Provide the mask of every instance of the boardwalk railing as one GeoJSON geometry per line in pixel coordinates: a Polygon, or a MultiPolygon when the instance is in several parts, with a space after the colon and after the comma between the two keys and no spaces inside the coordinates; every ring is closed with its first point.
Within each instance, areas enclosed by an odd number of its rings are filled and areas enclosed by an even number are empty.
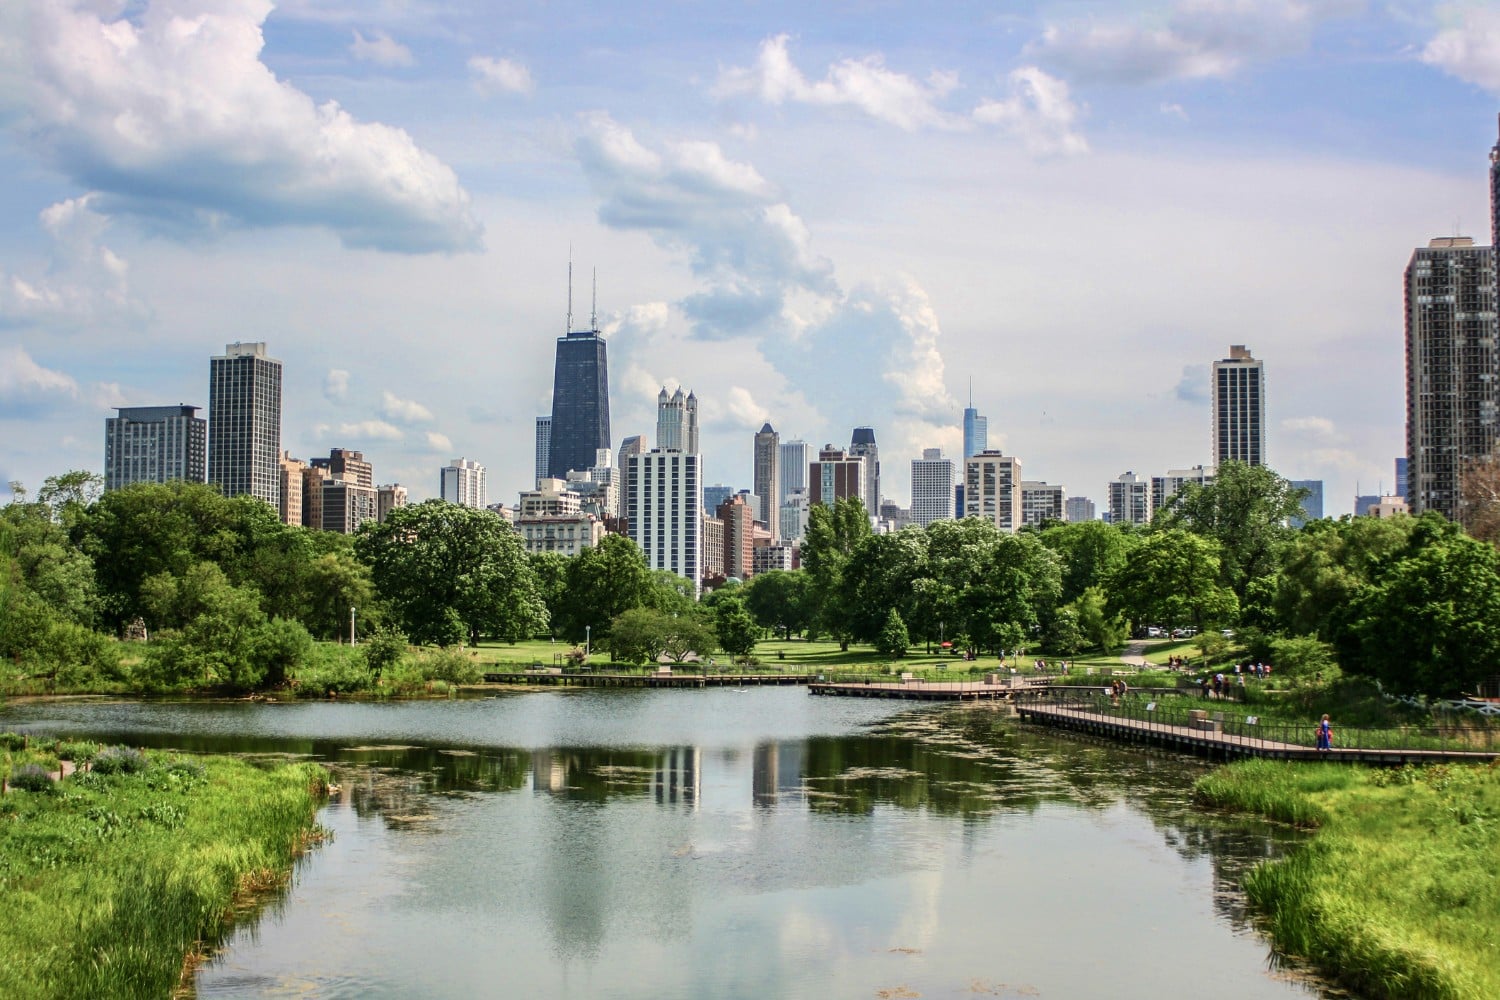
{"type": "MultiPolygon", "coordinates": [[[[1045,704],[1083,710],[1101,716],[1129,720],[1163,732],[1187,727],[1206,732],[1220,733],[1245,744],[1286,744],[1311,748],[1316,746],[1318,725],[1314,723],[1290,723],[1258,718],[1255,708],[1242,703],[1183,696],[1160,697],[1130,693],[1117,701],[1096,689],[1087,693],[1075,689],[1053,690],[1045,700],[1045,704]]],[[[1500,727],[1479,723],[1411,725],[1385,728],[1345,727],[1334,720],[1334,747],[1343,750],[1420,750],[1493,752],[1500,748],[1500,727]]]]}

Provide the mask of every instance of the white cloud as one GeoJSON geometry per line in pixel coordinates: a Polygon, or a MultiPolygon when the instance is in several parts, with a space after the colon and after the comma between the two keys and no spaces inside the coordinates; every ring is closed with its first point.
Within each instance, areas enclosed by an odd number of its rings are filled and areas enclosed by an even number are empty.
{"type": "Polygon", "coordinates": [[[81,186],[100,192],[101,208],[114,214],[134,214],[163,227],[207,231],[236,226],[306,225],[330,228],[347,245],[405,252],[473,250],[480,246],[482,229],[454,172],[399,128],[357,121],[332,100],[321,105],[274,74],[259,58],[265,41],[260,27],[273,6],[268,0],[154,0],[127,16],[99,15],[96,5],[61,0],[32,7],[25,47],[0,47],[0,59],[25,64],[0,66],[0,79],[23,77],[29,84],[9,97],[17,112],[9,122],[50,164],[81,186]]]}
{"type": "Polygon", "coordinates": [[[1033,66],[1013,70],[1007,77],[1011,94],[1006,100],[984,100],[973,112],[974,119],[983,123],[996,125],[1020,139],[1027,150],[1034,154],[1074,154],[1088,152],[1087,140],[1075,130],[1082,109],[1071,100],[1067,83],[1033,66]]]}
{"type": "Polygon", "coordinates": [[[528,96],[534,92],[535,86],[531,73],[525,65],[506,58],[494,58],[486,56],[474,56],[468,60],[467,65],[472,75],[475,87],[483,94],[500,93],[528,96]]]}
{"type": "Polygon", "coordinates": [[[358,442],[365,439],[383,441],[400,441],[404,439],[404,432],[390,423],[380,420],[371,419],[357,422],[347,422],[336,425],[319,424],[315,429],[316,435],[321,438],[336,438],[342,441],[351,441],[353,447],[358,448],[358,442]]]}
{"type": "Polygon", "coordinates": [[[449,454],[453,452],[453,446],[451,441],[446,435],[435,432],[426,432],[425,437],[429,448],[435,451],[445,454],[449,454]]]}
{"type": "Polygon", "coordinates": [[[1422,61],[1458,78],[1500,95],[1500,8],[1477,5],[1461,6],[1447,5],[1441,13],[1453,25],[1441,31],[1428,42],[1421,55],[1422,61]]]}
{"type": "Polygon", "coordinates": [[[755,400],[750,390],[740,386],[733,386],[729,389],[724,405],[729,415],[735,423],[744,428],[758,430],[761,425],[770,418],[770,411],[755,400]]]}
{"type": "Polygon", "coordinates": [[[389,68],[414,66],[416,61],[409,48],[393,39],[385,32],[377,30],[371,38],[367,38],[355,28],[349,50],[355,59],[372,62],[378,65],[389,68]]]}
{"type": "Polygon", "coordinates": [[[1249,64],[1301,52],[1309,46],[1313,31],[1321,21],[1357,12],[1365,6],[1363,0],[1183,0],[1165,16],[1148,12],[1130,20],[1088,19],[1048,25],[1040,40],[1025,47],[1023,55],[1054,67],[1076,81],[1107,83],[1143,84],[1175,79],[1229,78],[1249,64]]]}
{"type": "Polygon", "coordinates": [[[1281,419],[1280,426],[1282,430],[1314,442],[1335,443],[1343,440],[1343,436],[1338,431],[1333,421],[1325,417],[1310,416],[1281,419]]]}
{"type": "Polygon", "coordinates": [[[830,65],[822,81],[810,82],[793,63],[788,51],[789,35],[783,34],[764,40],[755,65],[722,70],[712,94],[724,97],[752,94],[774,105],[792,102],[829,107],[846,106],[909,131],[925,127],[961,129],[967,125],[962,118],[942,110],[938,104],[959,86],[956,73],[932,72],[926,82],[886,68],[881,54],[872,54],[859,59],[845,59],[830,65]]]}
{"type": "Polygon", "coordinates": [[[102,242],[111,219],[94,210],[99,196],[88,195],[55,203],[39,213],[39,224],[50,240],[50,259],[45,276],[28,278],[0,273],[0,320],[74,328],[110,317],[138,319],[148,310],[130,294],[128,263],[102,242]]]}
{"type": "Polygon", "coordinates": [[[1190,120],[1188,114],[1181,104],[1175,103],[1164,102],[1159,106],[1159,111],[1163,114],[1168,116],[1175,117],[1183,121],[1190,120]]]}
{"type": "Polygon", "coordinates": [[[330,369],[325,377],[323,393],[326,399],[335,403],[344,401],[347,397],[351,375],[347,370],[339,369],[330,369]]]}
{"type": "Polygon", "coordinates": [[[380,414],[387,420],[405,423],[422,423],[431,422],[434,418],[432,412],[426,407],[414,401],[400,399],[388,390],[383,390],[380,414]]]}
{"type": "Polygon", "coordinates": [[[0,347],[0,417],[39,416],[78,398],[79,387],[75,379],[62,372],[46,368],[37,363],[21,345],[0,347]]]}

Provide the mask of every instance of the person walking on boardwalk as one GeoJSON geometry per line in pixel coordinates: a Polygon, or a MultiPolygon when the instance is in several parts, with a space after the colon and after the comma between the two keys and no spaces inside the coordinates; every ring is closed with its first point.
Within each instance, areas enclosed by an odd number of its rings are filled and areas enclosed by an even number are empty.
{"type": "Polygon", "coordinates": [[[1325,713],[1322,717],[1318,727],[1317,736],[1317,749],[1322,752],[1331,751],[1333,734],[1329,715],[1325,713]]]}

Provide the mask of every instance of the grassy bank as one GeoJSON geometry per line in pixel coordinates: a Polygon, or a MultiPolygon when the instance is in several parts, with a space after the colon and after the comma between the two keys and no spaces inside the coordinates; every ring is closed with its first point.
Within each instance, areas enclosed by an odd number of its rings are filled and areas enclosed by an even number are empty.
{"type": "Polygon", "coordinates": [[[196,759],[79,744],[6,749],[1,762],[9,786],[0,800],[0,914],[0,997],[168,997],[195,956],[218,940],[237,911],[287,881],[293,860],[320,836],[312,819],[327,790],[324,771],[308,763],[266,770],[236,759],[196,759]],[[60,770],[59,755],[92,762],[93,769],[50,782],[44,772],[60,770]]]}
{"type": "Polygon", "coordinates": [[[1253,905],[1264,915],[1277,949],[1308,962],[1341,983],[1372,997],[1472,1000],[1500,996],[1500,945],[1493,932],[1500,923],[1500,880],[1494,876],[1500,857],[1500,768],[1443,766],[1384,771],[1329,764],[1312,766],[1253,760],[1228,766],[1200,779],[1196,791],[1202,802],[1317,828],[1316,837],[1285,859],[1260,865],[1245,878],[1245,889],[1253,905]]]}

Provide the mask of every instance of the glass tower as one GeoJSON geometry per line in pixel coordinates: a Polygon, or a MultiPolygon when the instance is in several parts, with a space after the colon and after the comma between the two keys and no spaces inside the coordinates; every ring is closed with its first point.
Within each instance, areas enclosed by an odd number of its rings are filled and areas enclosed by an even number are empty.
{"type": "Polygon", "coordinates": [[[591,469],[595,464],[598,449],[611,449],[606,343],[596,330],[570,332],[557,340],[552,414],[548,450],[547,476],[565,480],[569,471],[591,469]]]}
{"type": "Polygon", "coordinates": [[[211,357],[208,441],[208,482],[219,486],[225,496],[253,495],[280,509],[280,434],[282,391],[282,362],[267,356],[265,342],[227,344],[225,355],[211,357]]]}

